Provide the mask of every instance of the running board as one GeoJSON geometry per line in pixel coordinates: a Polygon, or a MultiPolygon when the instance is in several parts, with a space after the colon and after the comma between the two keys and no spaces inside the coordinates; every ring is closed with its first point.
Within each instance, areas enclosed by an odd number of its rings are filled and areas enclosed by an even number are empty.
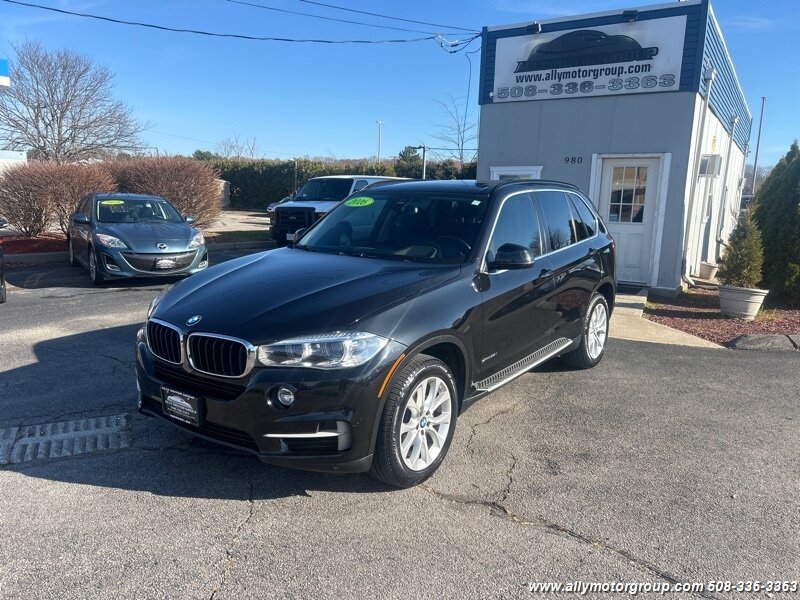
{"type": "Polygon", "coordinates": [[[559,338],[530,355],[475,384],[477,390],[483,392],[490,392],[509,382],[519,376],[536,366],[558,354],[570,345],[572,341],[566,338],[559,338]]]}

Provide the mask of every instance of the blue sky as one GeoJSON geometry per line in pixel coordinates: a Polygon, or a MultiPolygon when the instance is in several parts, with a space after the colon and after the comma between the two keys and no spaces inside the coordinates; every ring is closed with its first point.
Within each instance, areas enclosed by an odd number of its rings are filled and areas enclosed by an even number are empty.
{"type": "MultiPolygon", "coordinates": [[[[378,119],[383,122],[382,156],[395,154],[406,145],[440,145],[432,136],[446,118],[437,101],[467,96],[470,66],[463,53],[448,55],[432,41],[407,44],[347,45],[296,44],[219,39],[110,24],[0,3],[0,56],[12,55],[12,44],[30,38],[50,48],[68,47],[110,67],[116,74],[116,94],[133,107],[136,116],[152,123],[146,142],[166,153],[189,153],[198,148],[212,150],[225,137],[255,138],[261,154],[269,157],[320,156],[356,158],[376,155],[378,119]]],[[[755,119],[752,142],[754,148],[760,96],[768,97],[759,164],[774,164],[800,134],[800,67],[796,61],[800,24],[800,3],[796,0],[719,0],[713,4],[755,119]]],[[[37,3],[76,11],[179,27],[262,36],[339,39],[413,38],[424,34],[356,26],[264,10],[220,0],[30,0],[37,3]]],[[[376,2],[365,0],[326,0],[332,4],[451,26],[474,28],[648,4],[615,0],[488,0],[376,2]]],[[[440,27],[395,22],[335,10],[295,0],[247,0],[283,9],[425,31],[441,31],[440,27]]],[[[469,106],[470,116],[477,121],[478,109],[476,93],[480,53],[472,55],[472,82],[469,106]]],[[[465,39],[467,32],[447,34],[448,39],[465,39]]]]}

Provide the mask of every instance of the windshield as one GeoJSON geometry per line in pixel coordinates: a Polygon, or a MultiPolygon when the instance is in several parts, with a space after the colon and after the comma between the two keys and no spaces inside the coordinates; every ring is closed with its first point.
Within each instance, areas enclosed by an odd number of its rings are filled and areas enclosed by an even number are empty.
{"type": "Polygon", "coordinates": [[[98,222],[111,223],[162,223],[166,222],[175,223],[184,222],[179,213],[164,199],[154,197],[133,199],[125,198],[115,198],[98,199],[96,206],[96,215],[98,222]]]}
{"type": "Polygon", "coordinates": [[[366,195],[351,198],[340,204],[298,241],[296,247],[303,250],[401,260],[448,264],[463,263],[476,243],[487,208],[488,197],[456,194],[410,193],[400,190],[383,190],[377,189],[366,195]]]}
{"type": "Polygon", "coordinates": [[[296,200],[319,201],[340,201],[348,195],[352,186],[352,180],[348,179],[309,179],[301,188],[294,199],[296,200]]]}

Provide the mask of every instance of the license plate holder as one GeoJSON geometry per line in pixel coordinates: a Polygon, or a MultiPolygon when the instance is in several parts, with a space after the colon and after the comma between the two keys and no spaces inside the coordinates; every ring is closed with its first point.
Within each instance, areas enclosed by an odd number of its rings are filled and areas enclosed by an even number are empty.
{"type": "Polygon", "coordinates": [[[201,417],[202,399],[164,387],[162,387],[162,404],[165,415],[198,428],[201,422],[201,417]]]}
{"type": "Polygon", "coordinates": [[[156,260],[155,265],[156,269],[173,269],[176,267],[176,263],[174,259],[168,258],[160,258],[156,260]]]}

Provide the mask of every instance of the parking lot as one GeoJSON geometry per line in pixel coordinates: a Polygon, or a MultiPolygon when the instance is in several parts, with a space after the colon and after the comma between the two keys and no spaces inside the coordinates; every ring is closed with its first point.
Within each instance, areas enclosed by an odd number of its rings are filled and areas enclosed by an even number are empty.
{"type": "MultiPolygon", "coordinates": [[[[191,598],[353,597],[521,597],[530,595],[529,581],[709,582],[800,578],[800,406],[796,400],[800,377],[794,353],[751,353],[611,340],[604,361],[592,371],[571,371],[556,362],[539,367],[469,408],[459,419],[453,446],[441,469],[426,484],[403,492],[383,487],[366,476],[337,476],[291,471],[264,465],[252,457],[188,437],[169,426],[136,414],[133,341],[151,299],[164,285],[145,281],[101,288],[92,287],[85,272],[61,264],[9,272],[10,302],[0,307],[0,598],[168,597],[191,598]],[[58,431],[100,429],[94,442],[68,450],[58,431]],[[56,439],[48,445],[15,448],[24,436],[56,439]]],[[[744,594],[704,593],[668,597],[748,597],[744,594]]],[[[211,259],[222,260],[237,255],[228,251],[211,259]]]]}

